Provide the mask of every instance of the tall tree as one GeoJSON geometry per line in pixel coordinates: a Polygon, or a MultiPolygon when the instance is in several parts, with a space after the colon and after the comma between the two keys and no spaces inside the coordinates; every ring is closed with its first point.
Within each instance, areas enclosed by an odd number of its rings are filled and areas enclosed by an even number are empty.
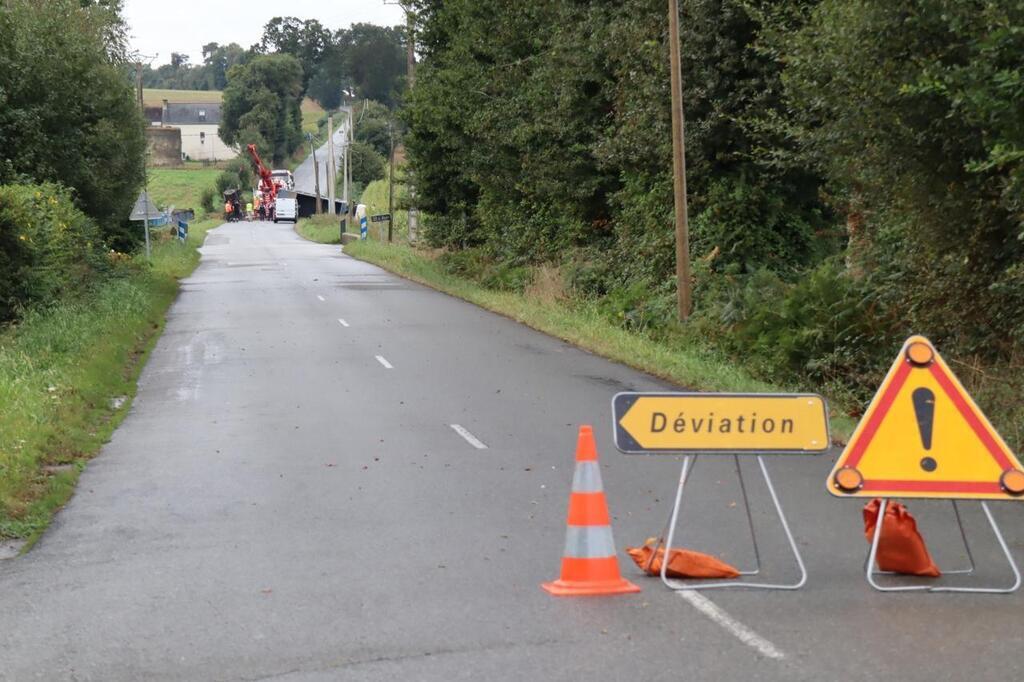
{"type": "Polygon", "coordinates": [[[216,43],[211,43],[203,47],[204,61],[202,83],[208,87],[203,89],[222,90],[227,86],[227,73],[234,65],[242,63],[247,59],[247,53],[238,43],[231,43],[223,46],[216,43]]]}
{"type": "Polygon", "coordinates": [[[117,50],[111,50],[110,34],[125,30],[115,5],[102,5],[72,0],[4,0],[0,14],[0,141],[0,185],[26,179],[59,183],[74,190],[76,200],[86,213],[97,220],[111,244],[120,248],[132,245],[139,231],[130,229],[126,219],[144,178],[145,144],[143,122],[117,50]]]}
{"type": "Polygon", "coordinates": [[[275,53],[289,54],[298,60],[302,68],[302,90],[305,92],[311,79],[318,69],[324,58],[325,52],[332,46],[332,33],[316,20],[301,20],[295,17],[275,17],[266,24],[260,43],[253,48],[264,54],[275,53]]]}
{"type": "Polygon", "coordinates": [[[243,144],[254,141],[264,148],[260,150],[277,165],[282,164],[302,142],[301,124],[302,68],[298,60],[288,54],[259,55],[246,63],[232,67],[228,74],[228,83],[224,93],[219,136],[228,144],[243,144]]]}
{"type": "Polygon", "coordinates": [[[349,77],[358,97],[375,100],[393,108],[398,103],[403,86],[406,72],[405,49],[405,27],[384,27],[361,23],[352,25],[351,29],[340,33],[337,37],[344,57],[345,71],[349,77]]]}

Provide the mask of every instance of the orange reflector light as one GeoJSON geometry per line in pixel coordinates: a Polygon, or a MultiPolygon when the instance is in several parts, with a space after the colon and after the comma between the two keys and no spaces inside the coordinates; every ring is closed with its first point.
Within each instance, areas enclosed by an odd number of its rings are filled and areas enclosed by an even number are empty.
{"type": "Polygon", "coordinates": [[[913,364],[917,366],[926,366],[931,364],[934,360],[934,351],[929,344],[918,342],[914,342],[908,347],[906,353],[907,359],[913,364]]]}
{"type": "Polygon", "coordinates": [[[863,477],[857,469],[850,467],[843,467],[836,472],[834,478],[835,486],[844,492],[854,492],[860,489],[863,484],[863,477]]]}
{"type": "Polygon", "coordinates": [[[1000,485],[1005,491],[1013,495],[1019,495],[1024,494],[1024,472],[1014,469],[1004,471],[1000,478],[1000,485]]]}

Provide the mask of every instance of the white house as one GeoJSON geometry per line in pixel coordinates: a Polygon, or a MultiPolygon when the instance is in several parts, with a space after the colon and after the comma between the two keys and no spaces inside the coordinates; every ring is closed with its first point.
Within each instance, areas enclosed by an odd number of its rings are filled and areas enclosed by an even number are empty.
{"type": "Polygon", "coordinates": [[[213,102],[205,103],[174,103],[164,99],[162,107],[160,125],[177,127],[181,130],[181,148],[183,159],[216,161],[234,158],[239,154],[238,150],[227,145],[219,138],[217,131],[221,115],[221,104],[213,102]]]}

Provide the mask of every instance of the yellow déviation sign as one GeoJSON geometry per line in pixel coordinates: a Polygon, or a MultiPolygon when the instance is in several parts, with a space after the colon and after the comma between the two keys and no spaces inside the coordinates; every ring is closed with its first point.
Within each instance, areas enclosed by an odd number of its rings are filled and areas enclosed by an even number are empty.
{"type": "Polygon", "coordinates": [[[619,393],[613,400],[616,445],[620,451],[628,453],[681,453],[690,452],[713,453],[818,453],[827,449],[830,443],[826,405],[823,397],[812,394],[647,393],[619,393]]]}

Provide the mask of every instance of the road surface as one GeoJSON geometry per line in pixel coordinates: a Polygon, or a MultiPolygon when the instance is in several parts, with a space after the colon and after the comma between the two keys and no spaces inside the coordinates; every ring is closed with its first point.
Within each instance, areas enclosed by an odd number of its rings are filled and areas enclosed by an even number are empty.
{"type": "MultiPolygon", "coordinates": [[[[662,526],[677,476],[677,459],[627,457],[612,451],[609,401],[619,389],[665,389],[663,383],[487,312],[297,237],[290,226],[237,222],[211,232],[200,267],[186,282],[146,367],[131,412],[81,478],[77,493],[36,547],[22,558],[0,562],[0,680],[91,680],[827,680],[831,679],[984,680],[1020,676],[1023,596],[883,595],[869,590],[860,571],[866,550],[858,503],[829,498],[823,483],[834,457],[781,457],[769,463],[810,571],[809,584],[798,593],[733,591],[683,597],[642,576],[622,557],[623,572],[643,586],[643,594],[606,598],[553,598],[538,587],[558,575],[577,426],[594,423],[618,547],[640,543],[662,526]]],[[[730,460],[702,460],[694,475],[685,543],[742,564],[751,561],[730,460]]],[[[746,462],[756,523],[763,535],[765,578],[785,580],[794,576],[751,462],[746,462]]],[[[911,503],[940,565],[962,562],[947,504],[911,503]]],[[[1007,580],[975,504],[965,506],[983,581],[1007,580]]],[[[1012,505],[994,505],[1015,553],[1024,557],[1022,509],[1012,505]]]]}
{"type": "MultiPolygon", "coordinates": [[[[316,174],[314,170],[313,156],[309,155],[293,172],[295,190],[315,195],[316,187],[316,174]]],[[[315,151],[319,167],[319,184],[322,197],[329,197],[329,185],[327,177],[329,155],[328,144],[325,143],[315,151]]],[[[336,166],[340,177],[342,166],[341,162],[345,137],[344,127],[345,120],[341,117],[339,126],[334,132],[336,166]]]]}

